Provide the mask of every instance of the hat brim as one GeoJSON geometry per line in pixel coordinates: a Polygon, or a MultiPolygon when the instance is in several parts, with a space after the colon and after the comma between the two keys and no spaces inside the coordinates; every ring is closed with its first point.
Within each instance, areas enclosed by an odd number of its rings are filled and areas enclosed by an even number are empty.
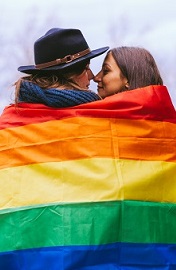
{"type": "Polygon", "coordinates": [[[98,48],[100,49],[93,50],[89,53],[88,54],[76,59],[71,62],[58,65],[57,65],[50,67],[42,69],[37,69],[35,65],[21,66],[17,70],[23,73],[30,74],[35,74],[44,72],[48,71],[52,71],[61,70],[71,66],[77,63],[81,62],[85,60],[94,58],[106,52],[109,48],[110,47],[104,47],[102,48],[98,48]]]}

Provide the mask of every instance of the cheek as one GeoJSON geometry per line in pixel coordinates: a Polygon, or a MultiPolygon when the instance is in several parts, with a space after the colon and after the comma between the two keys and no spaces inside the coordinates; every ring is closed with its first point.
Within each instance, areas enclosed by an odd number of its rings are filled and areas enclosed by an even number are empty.
{"type": "Polygon", "coordinates": [[[86,87],[88,83],[89,84],[90,81],[89,78],[88,74],[84,77],[83,82],[83,83],[86,87]]]}
{"type": "Polygon", "coordinates": [[[102,81],[104,87],[107,91],[111,91],[112,90],[113,91],[115,86],[117,86],[117,80],[118,79],[114,78],[114,76],[105,76],[102,81]]]}
{"type": "Polygon", "coordinates": [[[106,75],[102,77],[102,83],[105,87],[106,86],[111,82],[111,76],[106,75]]]}
{"type": "Polygon", "coordinates": [[[124,88],[124,84],[121,78],[120,77],[120,76],[115,75],[115,76],[113,75],[111,76],[105,77],[103,82],[104,86],[104,90],[105,89],[107,93],[112,94],[118,93],[119,92],[124,88]]]}
{"type": "Polygon", "coordinates": [[[87,85],[89,81],[88,76],[86,73],[84,74],[82,75],[84,76],[79,77],[77,80],[78,85],[83,88],[85,88],[87,85]]]}

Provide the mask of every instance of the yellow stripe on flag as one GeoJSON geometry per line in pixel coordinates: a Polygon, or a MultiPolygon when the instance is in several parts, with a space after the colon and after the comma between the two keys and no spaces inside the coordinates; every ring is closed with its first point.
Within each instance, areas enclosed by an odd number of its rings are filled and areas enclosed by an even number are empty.
{"type": "Polygon", "coordinates": [[[159,161],[122,160],[103,158],[88,159],[59,162],[44,163],[22,166],[8,168],[0,170],[0,183],[2,192],[0,198],[0,209],[14,207],[60,202],[81,202],[121,200],[132,200],[176,202],[176,163],[159,161]]]}

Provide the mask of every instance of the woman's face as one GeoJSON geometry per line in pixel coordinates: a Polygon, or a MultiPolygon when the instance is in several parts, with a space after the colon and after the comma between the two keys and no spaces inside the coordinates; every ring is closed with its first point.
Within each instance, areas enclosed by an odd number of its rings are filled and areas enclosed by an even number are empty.
{"type": "Polygon", "coordinates": [[[101,71],[94,77],[94,81],[98,83],[98,89],[97,87],[98,93],[102,98],[104,98],[108,96],[113,95],[119,92],[126,90],[127,87],[128,89],[128,82],[127,78],[124,77],[120,69],[114,59],[111,52],[109,52],[105,58],[104,62],[103,63],[101,71]]]}
{"type": "Polygon", "coordinates": [[[74,78],[74,81],[78,84],[80,88],[85,90],[86,89],[88,90],[89,89],[90,81],[90,80],[94,78],[94,75],[91,70],[89,66],[89,63],[86,67],[86,68],[80,75],[76,75],[74,78]]]}

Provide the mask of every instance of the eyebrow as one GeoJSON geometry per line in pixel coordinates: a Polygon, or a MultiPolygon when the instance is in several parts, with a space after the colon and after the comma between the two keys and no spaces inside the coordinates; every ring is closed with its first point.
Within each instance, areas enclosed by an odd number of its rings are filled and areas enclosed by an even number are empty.
{"type": "Polygon", "coordinates": [[[104,62],[102,66],[103,67],[107,66],[111,68],[111,67],[108,63],[104,62]]]}

